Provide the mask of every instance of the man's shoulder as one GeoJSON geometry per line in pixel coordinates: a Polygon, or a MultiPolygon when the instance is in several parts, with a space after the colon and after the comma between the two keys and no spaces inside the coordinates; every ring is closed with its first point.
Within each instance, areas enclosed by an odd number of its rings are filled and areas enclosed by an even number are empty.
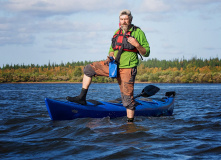
{"type": "Polygon", "coordinates": [[[145,34],[141,28],[140,27],[136,27],[134,30],[134,34],[138,36],[145,35],[145,34]]]}
{"type": "Polygon", "coordinates": [[[139,26],[135,26],[134,24],[134,31],[140,32],[141,30],[143,32],[141,28],[139,26]]]}

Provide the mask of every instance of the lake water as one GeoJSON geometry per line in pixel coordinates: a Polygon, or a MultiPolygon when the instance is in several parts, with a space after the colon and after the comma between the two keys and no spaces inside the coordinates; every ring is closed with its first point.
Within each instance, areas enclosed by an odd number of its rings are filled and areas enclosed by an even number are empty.
{"type": "MultiPolygon", "coordinates": [[[[45,97],[61,100],[65,100],[66,96],[77,95],[81,89],[81,84],[52,84],[0,84],[0,155],[1,159],[98,159],[165,159],[183,160],[210,159],[216,160],[221,159],[221,84],[153,84],[161,89],[154,97],[163,97],[166,91],[176,91],[175,107],[173,116],[167,117],[135,117],[135,124],[126,124],[126,117],[111,119],[107,118],[97,119],[85,118],[66,121],[51,121],[44,102],[45,97]]],[[[92,84],[88,93],[87,99],[103,100],[106,101],[120,97],[118,84],[92,84]]],[[[135,94],[139,94],[147,84],[135,84],[135,94]]]]}

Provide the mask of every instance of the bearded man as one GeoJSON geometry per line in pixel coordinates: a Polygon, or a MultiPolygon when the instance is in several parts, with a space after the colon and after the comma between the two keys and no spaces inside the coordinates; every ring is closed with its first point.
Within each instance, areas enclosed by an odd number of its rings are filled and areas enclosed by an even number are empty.
{"type": "Polygon", "coordinates": [[[133,98],[135,78],[137,73],[137,66],[139,62],[138,55],[139,54],[145,57],[148,57],[150,53],[150,49],[149,44],[144,33],[140,28],[133,25],[132,22],[133,16],[129,10],[121,10],[119,17],[119,21],[120,27],[115,33],[112,39],[112,43],[109,50],[109,55],[107,60],[93,63],[85,66],[84,71],[84,75],[82,85],[82,89],[80,95],[75,97],[69,97],[65,98],[69,101],[79,103],[86,106],[86,98],[87,92],[91,83],[93,76],[109,76],[109,63],[112,56],[118,64],[118,68],[117,79],[120,89],[122,102],[124,107],[126,108],[128,122],[133,122],[134,118],[135,109],[137,104],[133,98]]]}

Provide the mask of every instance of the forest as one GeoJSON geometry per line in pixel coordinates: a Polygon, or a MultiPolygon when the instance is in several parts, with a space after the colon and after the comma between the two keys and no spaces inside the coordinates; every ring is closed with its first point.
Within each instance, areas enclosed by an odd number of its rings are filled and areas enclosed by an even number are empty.
{"type": "MultiPolygon", "coordinates": [[[[138,67],[138,72],[136,78],[136,82],[155,83],[221,83],[221,59],[217,58],[204,59],[200,58],[193,58],[188,60],[183,58],[184,59],[165,60],[151,59],[143,61],[140,60],[138,67]]],[[[7,64],[0,68],[0,83],[8,83],[31,82],[82,82],[83,76],[83,69],[85,65],[92,63],[92,61],[77,62],[56,64],[57,63],[50,63],[43,65],[36,65],[32,64],[28,65],[21,64],[23,65],[16,64],[12,65],[7,64]]],[[[94,83],[117,83],[116,79],[108,78],[110,77],[102,77],[94,77],[93,80],[94,83]]]]}

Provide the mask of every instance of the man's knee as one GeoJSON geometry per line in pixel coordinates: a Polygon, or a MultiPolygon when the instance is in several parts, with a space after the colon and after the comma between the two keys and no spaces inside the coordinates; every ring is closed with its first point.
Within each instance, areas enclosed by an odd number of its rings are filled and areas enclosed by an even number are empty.
{"type": "Polygon", "coordinates": [[[93,69],[90,64],[89,64],[85,66],[84,69],[84,74],[89,77],[92,77],[96,75],[96,73],[93,69]]]}
{"type": "Polygon", "coordinates": [[[135,110],[135,109],[137,105],[133,99],[133,97],[128,95],[126,95],[122,93],[121,92],[122,101],[123,105],[126,109],[135,110]]]}
{"type": "Polygon", "coordinates": [[[137,105],[134,101],[133,103],[128,104],[130,105],[125,106],[125,108],[131,110],[135,110],[137,105]]]}

